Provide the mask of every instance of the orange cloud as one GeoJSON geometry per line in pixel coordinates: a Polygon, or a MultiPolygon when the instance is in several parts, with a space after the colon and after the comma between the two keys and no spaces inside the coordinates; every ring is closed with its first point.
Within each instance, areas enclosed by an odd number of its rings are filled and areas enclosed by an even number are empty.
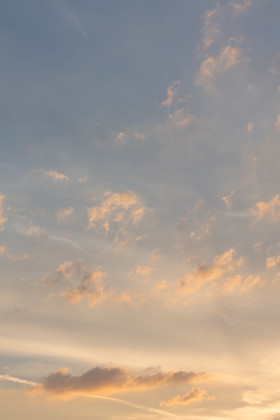
{"type": "Polygon", "coordinates": [[[186,383],[204,381],[210,378],[210,375],[203,372],[198,373],[181,371],[171,371],[164,373],[160,371],[149,373],[139,374],[130,372],[127,368],[117,367],[98,367],[98,366],[80,375],[71,375],[70,373],[60,370],[51,374],[43,379],[42,385],[36,385],[31,389],[30,393],[47,392],[58,397],[72,397],[86,392],[95,395],[105,394],[109,395],[117,392],[146,390],[158,388],[167,384],[174,385],[182,383],[186,383]]]}
{"type": "Polygon", "coordinates": [[[69,181],[69,177],[68,176],[61,173],[55,172],[57,171],[50,170],[49,171],[45,171],[44,174],[45,175],[53,178],[54,181],[57,182],[60,180],[67,181],[67,182],[69,181]]]}
{"type": "Polygon", "coordinates": [[[166,406],[170,407],[174,406],[183,405],[183,406],[203,400],[207,394],[206,391],[198,388],[192,388],[192,390],[184,395],[178,395],[175,397],[167,401],[164,401],[159,404],[162,406],[166,406]]]}
{"type": "Polygon", "coordinates": [[[167,92],[167,98],[166,100],[161,102],[161,106],[164,107],[169,107],[172,105],[174,98],[178,93],[178,87],[180,84],[181,83],[180,80],[179,80],[172,83],[171,86],[168,87],[167,92]]]}
{"type": "Polygon", "coordinates": [[[87,208],[88,212],[89,227],[94,227],[96,228],[100,226],[107,234],[110,230],[113,224],[119,227],[115,239],[116,242],[121,242],[123,236],[127,236],[126,228],[130,224],[137,225],[143,217],[146,209],[136,194],[131,191],[126,191],[122,193],[114,193],[108,192],[106,193],[98,206],[91,207],[87,208]]]}
{"type": "Polygon", "coordinates": [[[233,272],[244,263],[242,258],[234,258],[235,250],[232,248],[222,254],[216,256],[212,264],[208,265],[203,263],[196,265],[193,271],[189,274],[185,275],[180,278],[180,287],[189,286],[197,286],[202,283],[220,279],[225,275],[233,272]]]}
{"type": "Polygon", "coordinates": [[[266,219],[270,221],[271,222],[279,222],[280,220],[280,195],[276,194],[270,201],[266,202],[258,202],[252,210],[251,208],[251,212],[255,217],[257,221],[258,221],[262,219],[266,219]]]}
{"type": "Polygon", "coordinates": [[[204,86],[208,88],[212,86],[212,80],[216,74],[221,74],[226,72],[239,63],[241,58],[241,49],[233,46],[229,44],[225,47],[221,49],[220,53],[217,57],[211,56],[207,57],[202,63],[198,74],[196,80],[196,84],[199,85],[204,86]]]}

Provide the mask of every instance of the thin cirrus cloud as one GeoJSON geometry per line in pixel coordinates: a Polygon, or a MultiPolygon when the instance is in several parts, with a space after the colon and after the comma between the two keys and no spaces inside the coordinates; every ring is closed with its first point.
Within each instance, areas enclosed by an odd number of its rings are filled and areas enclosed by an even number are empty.
{"type": "Polygon", "coordinates": [[[29,391],[32,393],[46,392],[58,397],[71,397],[81,394],[85,392],[89,392],[93,395],[97,395],[101,394],[108,395],[120,392],[129,391],[142,391],[160,388],[165,385],[174,385],[205,381],[210,379],[212,376],[204,372],[196,372],[174,371],[162,372],[158,370],[151,373],[132,373],[129,369],[120,367],[104,367],[96,366],[96,367],[80,375],[73,375],[64,370],[60,370],[49,375],[42,380],[42,385],[36,385],[29,391]]]}

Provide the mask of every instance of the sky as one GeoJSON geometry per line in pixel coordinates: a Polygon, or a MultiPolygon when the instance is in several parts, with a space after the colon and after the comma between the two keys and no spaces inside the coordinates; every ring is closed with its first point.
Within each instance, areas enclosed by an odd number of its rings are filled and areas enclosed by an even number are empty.
{"type": "Polygon", "coordinates": [[[0,107],[1,136],[0,145],[0,255],[1,279],[0,312],[0,418],[12,420],[88,419],[101,420],[158,420],[170,417],[186,420],[280,420],[279,294],[280,290],[280,142],[280,29],[279,24],[280,2],[276,0],[93,0],[2,0],[0,18],[1,86],[0,107]]]}

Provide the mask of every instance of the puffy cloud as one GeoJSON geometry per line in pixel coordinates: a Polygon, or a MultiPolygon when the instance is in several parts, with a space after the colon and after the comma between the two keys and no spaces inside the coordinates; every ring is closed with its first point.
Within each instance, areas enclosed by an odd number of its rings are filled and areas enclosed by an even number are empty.
{"type": "Polygon", "coordinates": [[[170,406],[186,405],[203,400],[207,394],[206,391],[198,388],[192,388],[192,390],[184,395],[178,395],[170,400],[161,402],[160,406],[167,406],[172,407],[170,406]]]}
{"type": "Polygon", "coordinates": [[[136,194],[131,191],[126,191],[122,193],[115,193],[107,192],[104,196],[99,205],[100,206],[88,207],[88,213],[89,227],[101,227],[107,233],[109,232],[112,224],[118,225],[118,231],[115,239],[117,241],[121,240],[122,233],[126,234],[126,229],[129,224],[137,225],[141,221],[146,209],[136,194]]]}
{"type": "Polygon", "coordinates": [[[67,287],[62,291],[58,292],[61,297],[70,304],[76,304],[86,299],[89,307],[92,307],[106,300],[115,301],[121,303],[129,302],[131,298],[130,294],[124,291],[118,292],[112,288],[108,288],[104,281],[105,278],[108,277],[107,273],[103,271],[101,267],[93,269],[85,265],[79,260],[75,262],[71,261],[66,261],[60,264],[52,276],[46,276],[42,278],[42,282],[47,286],[54,286],[60,284],[64,287],[66,283],[72,285],[67,287]]]}
{"type": "Polygon", "coordinates": [[[280,220],[280,195],[276,194],[270,201],[266,202],[257,202],[254,208],[251,209],[252,214],[254,215],[256,220],[258,221],[262,219],[266,219],[270,221],[271,222],[279,222],[280,220]]]}
{"type": "Polygon", "coordinates": [[[67,372],[59,370],[42,379],[42,385],[38,385],[32,388],[30,392],[48,392],[55,396],[69,397],[85,393],[89,393],[93,395],[106,394],[111,394],[126,391],[134,391],[154,389],[168,384],[173,385],[194,382],[205,381],[211,376],[203,372],[198,373],[181,371],[170,371],[165,373],[160,371],[154,371],[151,373],[146,373],[140,374],[131,372],[127,368],[117,367],[100,367],[98,366],[80,375],[73,375],[67,372]]]}
{"type": "Polygon", "coordinates": [[[107,274],[99,270],[95,270],[85,274],[82,278],[78,287],[74,288],[69,288],[60,295],[70,303],[79,303],[84,296],[87,296],[89,306],[93,306],[101,302],[108,297],[104,291],[103,279],[107,274]]]}
{"type": "Polygon", "coordinates": [[[45,171],[44,174],[45,175],[53,178],[54,181],[57,182],[61,180],[64,181],[69,181],[69,177],[68,176],[61,173],[55,172],[57,171],[50,170],[49,171],[45,171]]]}
{"type": "Polygon", "coordinates": [[[6,221],[7,221],[7,219],[4,215],[3,201],[5,197],[6,196],[2,194],[1,196],[0,194],[0,231],[3,230],[4,230],[6,221]]]}
{"type": "Polygon", "coordinates": [[[69,207],[65,209],[60,209],[56,212],[56,216],[58,221],[59,222],[64,219],[72,215],[74,210],[72,207],[69,207]]]}
{"type": "Polygon", "coordinates": [[[242,49],[232,46],[230,42],[229,44],[221,49],[219,55],[216,57],[212,56],[208,56],[202,63],[199,71],[195,81],[197,85],[200,85],[209,88],[212,86],[212,81],[215,75],[225,73],[231,69],[241,61],[242,49]]]}
{"type": "Polygon", "coordinates": [[[60,294],[65,300],[72,304],[80,302],[85,296],[88,301],[88,305],[92,307],[96,304],[101,302],[110,296],[110,292],[105,292],[104,288],[105,288],[103,281],[107,274],[99,268],[92,270],[87,267],[80,261],[73,262],[71,261],[65,261],[64,263],[60,264],[55,273],[52,277],[43,277],[42,280],[48,286],[54,285],[63,281],[67,277],[71,279],[75,286],[69,287],[60,294]]]}
{"type": "Polygon", "coordinates": [[[178,87],[180,84],[181,83],[180,80],[179,80],[172,83],[171,86],[168,87],[167,92],[167,99],[161,102],[161,106],[164,107],[169,107],[172,105],[174,98],[178,93],[178,87]]]}
{"type": "Polygon", "coordinates": [[[234,258],[235,254],[235,250],[232,248],[221,254],[216,256],[212,264],[208,265],[203,263],[196,265],[193,271],[189,274],[185,275],[180,278],[180,283],[181,287],[188,286],[196,286],[202,283],[220,279],[227,274],[233,273],[235,270],[243,264],[243,258],[234,258]]]}
{"type": "Polygon", "coordinates": [[[275,127],[279,127],[280,125],[280,114],[278,114],[277,119],[275,123],[275,127]]]}

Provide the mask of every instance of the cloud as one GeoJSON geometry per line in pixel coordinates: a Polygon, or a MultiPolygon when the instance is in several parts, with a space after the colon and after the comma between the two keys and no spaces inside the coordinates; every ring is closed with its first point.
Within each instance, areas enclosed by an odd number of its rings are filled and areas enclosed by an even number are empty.
{"type": "Polygon", "coordinates": [[[178,81],[175,81],[168,87],[167,92],[167,99],[161,102],[161,106],[164,107],[170,107],[172,104],[175,97],[178,93],[178,87],[180,84],[181,83],[179,79],[178,81]]]}
{"type": "Polygon", "coordinates": [[[225,206],[228,210],[229,209],[233,206],[232,205],[231,199],[233,196],[236,190],[235,188],[234,190],[232,190],[230,194],[226,196],[222,197],[223,202],[224,200],[225,206]]]}
{"type": "Polygon", "coordinates": [[[232,0],[229,2],[229,6],[233,7],[237,12],[242,12],[246,10],[252,3],[252,1],[250,0],[232,0]]]}
{"type": "Polygon", "coordinates": [[[276,128],[280,126],[280,114],[278,114],[277,119],[276,123],[275,121],[275,126],[276,128]]]}
{"type": "Polygon", "coordinates": [[[258,221],[265,219],[274,223],[280,221],[280,195],[276,194],[270,201],[266,202],[257,202],[254,208],[251,209],[251,212],[254,216],[257,222],[258,221]]]}
{"type": "Polygon", "coordinates": [[[0,246],[0,256],[1,256],[5,255],[6,251],[6,246],[0,246]]]}
{"type": "Polygon", "coordinates": [[[219,279],[226,274],[234,272],[236,268],[241,266],[243,262],[243,258],[234,258],[235,250],[232,248],[222,254],[216,256],[212,264],[208,265],[203,263],[196,265],[193,271],[189,274],[181,278],[180,281],[181,287],[189,283],[206,282],[219,279]]]}
{"type": "Polygon", "coordinates": [[[248,122],[247,126],[247,130],[248,132],[252,132],[254,124],[253,122],[248,122]]]}
{"type": "Polygon", "coordinates": [[[274,256],[268,257],[266,259],[266,266],[267,268],[271,268],[275,267],[279,264],[280,260],[280,255],[276,256],[274,256]]]}
{"type": "Polygon", "coordinates": [[[79,179],[78,177],[78,182],[81,183],[86,183],[88,181],[88,177],[80,177],[79,179]]]}
{"type": "Polygon", "coordinates": [[[182,406],[189,405],[189,404],[203,400],[207,394],[206,391],[198,388],[192,388],[192,390],[184,395],[178,395],[175,397],[167,401],[164,401],[159,404],[162,406],[167,406],[169,407],[181,405],[182,406]]]}
{"type": "Polygon", "coordinates": [[[174,125],[180,127],[184,127],[190,124],[194,119],[194,115],[190,113],[189,113],[183,108],[179,108],[181,109],[178,109],[172,113],[168,115],[169,119],[172,123],[174,125]]]}
{"type": "Polygon", "coordinates": [[[217,5],[214,9],[207,10],[204,14],[203,19],[204,17],[203,38],[203,45],[205,49],[210,47],[214,42],[217,36],[220,33],[219,22],[221,6],[218,2],[217,5]]]}
{"type": "Polygon", "coordinates": [[[196,85],[200,86],[204,86],[206,88],[210,88],[212,85],[212,81],[215,75],[225,73],[230,70],[235,66],[240,63],[242,53],[241,49],[231,45],[233,40],[232,38],[228,45],[222,48],[221,49],[219,55],[215,57],[213,56],[208,56],[202,63],[199,71],[196,77],[195,81],[196,85]]]}
{"type": "Polygon", "coordinates": [[[61,173],[56,172],[56,171],[51,170],[43,172],[45,173],[43,174],[50,177],[52,177],[55,182],[61,181],[65,181],[67,182],[69,181],[69,177],[68,176],[61,173]]]}
{"type": "MultiPolygon", "coordinates": [[[[86,266],[80,261],[73,262],[71,261],[65,261],[64,263],[60,264],[53,276],[49,277],[43,277],[42,280],[46,286],[51,286],[63,282],[65,278],[71,279],[73,286],[67,287],[67,289],[61,292],[60,295],[63,299],[72,304],[78,303],[85,297],[87,298],[88,306],[92,307],[111,297],[112,291],[105,291],[104,278],[107,277],[107,273],[98,268],[93,270],[86,266]]],[[[68,279],[67,283],[69,283],[68,279]]]]}
{"type": "Polygon", "coordinates": [[[57,221],[59,222],[72,215],[74,210],[72,207],[68,207],[67,209],[61,209],[56,212],[57,221]]]}
{"type": "Polygon", "coordinates": [[[127,368],[117,367],[100,367],[98,366],[80,375],[73,375],[69,373],[60,371],[55,372],[42,379],[42,385],[38,385],[32,388],[31,392],[46,392],[50,393],[54,396],[69,397],[81,394],[87,392],[93,395],[103,394],[108,395],[125,391],[137,391],[155,389],[165,385],[174,385],[194,382],[205,381],[211,376],[203,372],[198,373],[181,371],[170,371],[165,373],[158,371],[140,374],[131,372],[127,368]]]}
{"type": "Polygon", "coordinates": [[[4,230],[6,221],[7,221],[7,219],[4,215],[3,201],[5,197],[6,196],[2,194],[1,196],[0,194],[0,231],[3,230],[4,230]]]}
{"type": "Polygon", "coordinates": [[[127,235],[126,229],[129,224],[136,225],[140,222],[146,210],[146,209],[136,194],[131,191],[126,191],[122,193],[113,193],[109,192],[105,193],[98,206],[91,207],[87,208],[88,212],[89,227],[101,228],[107,235],[113,225],[117,227],[117,233],[115,237],[115,242],[121,242],[123,236],[127,235]]]}
{"type": "Polygon", "coordinates": [[[153,250],[148,259],[146,263],[147,264],[141,264],[137,265],[135,270],[131,271],[128,276],[129,277],[134,274],[137,275],[144,276],[150,274],[153,270],[154,267],[153,267],[156,262],[160,257],[156,248],[155,250],[153,250]]]}
{"type": "Polygon", "coordinates": [[[136,130],[131,130],[120,132],[116,135],[116,136],[115,140],[122,144],[125,144],[126,140],[130,138],[134,139],[138,141],[144,141],[147,137],[147,135],[143,133],[135,131],[136,130]]]}

